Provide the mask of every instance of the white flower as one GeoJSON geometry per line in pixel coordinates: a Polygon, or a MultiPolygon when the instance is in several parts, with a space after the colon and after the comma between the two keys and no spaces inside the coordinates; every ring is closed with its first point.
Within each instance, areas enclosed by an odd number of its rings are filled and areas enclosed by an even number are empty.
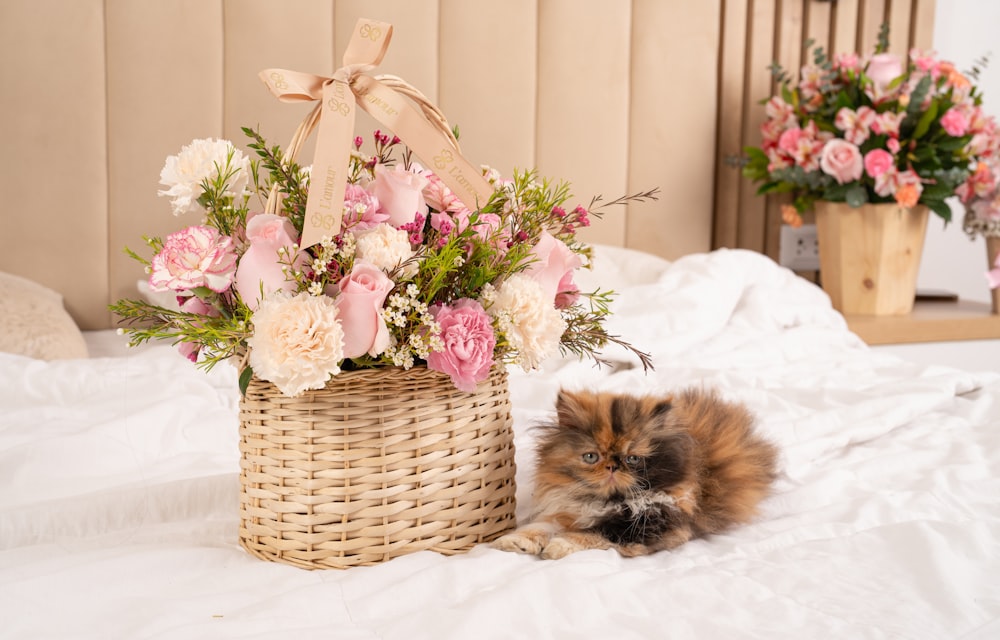
{"type": "Polygon", "coordinates": [[[530,277],[518,274],[512,276],[497,289],[487,312],[496,319],[499,330],[505,335],[508,342],[519,353],[515,361],[526,371],[533,369],[557,350],[562,335],[566,329],[566,323],[538,282],[530,277]]]}
{"type": "Polygon", "coordinates": [[[170,197],[174,215],[179,215],[190,212],[205,212],[204,208],[198,203],[198,199],[204,192],[202,182],[207,179],[214,180],[221,175],[232,174],[227,183],[226,193],[235,197],[240,196],[246,188],[249,178],[249,160],[228,141],[213,139],[197,139],[183,147],[178,155],[167,157],[166,162],[160,173],[160,183],[169,189],[158,191],[158,195],[170,197]]]}
{"type": "Polygon", "coordinates": [[[313,296],[303,292],[291,297],[284,291],[274,293],[263,300],[253,316],[254,334],[248,341],[250,349],[249,364],[259,378],[272,382],[285,395],[294,397],[306,390],[323,388],[330,377],[340,372],[339,364],[343,359],[343,331],[333,299],[327,296],[313,296]]]}
{"type": "MultiPolygon", "coordinates": [[[[397,229],[385,223],[380,223],[374,227],[356,236],[356,247],[355,258],[365,260],[388,272],[394,269],[412,256],[413,252],[410,245],[408,232],[397,229]]],[[[417,271],[416,263],[410,263],[403,269],[402,274],[404,278],[412,277],[417,271]]]]}

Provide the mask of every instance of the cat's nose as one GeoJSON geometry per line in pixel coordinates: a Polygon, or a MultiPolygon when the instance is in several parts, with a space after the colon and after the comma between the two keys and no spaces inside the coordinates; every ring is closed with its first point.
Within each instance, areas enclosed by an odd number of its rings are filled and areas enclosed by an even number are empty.
{"type": "Polygon", "coordinates": [[[614,463],[609,463],[606,467],[609,472],[613,472],[617,470],[619,468],[618,464],[614,463]]]}

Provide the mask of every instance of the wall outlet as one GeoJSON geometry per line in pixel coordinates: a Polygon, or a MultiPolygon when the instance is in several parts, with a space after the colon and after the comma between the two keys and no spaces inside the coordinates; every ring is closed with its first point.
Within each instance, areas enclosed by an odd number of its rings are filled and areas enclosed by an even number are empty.
{"type": "Polygon", "coordinates": [[[815,224],[803,224],[798,228],[794,228],[788,225],[782,225],[781,230],[779,250],[779,264],[795,271],[819,271],[819,249],[816,228],[815,224]]]}

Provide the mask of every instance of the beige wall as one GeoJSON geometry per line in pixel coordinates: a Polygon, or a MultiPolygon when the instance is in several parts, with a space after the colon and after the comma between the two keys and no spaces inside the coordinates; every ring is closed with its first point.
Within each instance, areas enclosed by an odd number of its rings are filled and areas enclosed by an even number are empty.
{"type": "MultiPolygon", "coordinates": [[[[155,196],[164,159],[195,138],[226,137],[242,145],[241,125],[258,126],[271,142],[284,145],[309,107],[279,103],[266,92],[256,73],[271,66],[328,74],[336,68],[356,18],[364,16],[394,23],[394,40],[380,70],[402,76],[434,100],[462,133],[462,147],[470,162],[491,164],[502,171],[535,167],[543,174],[570,180],[583,205],[596,193],[608,198],[657,186],[664,192],[660,201],[612,213],[588,232],[590,240],[639,248],[671,258],[711,247],[720,1],[648,0],[137,0],[4,0],[0,5],[0,56],[8,62],[1,71],[0,188],[5,197],[0,230],[0,269],[29,277],[61,292],[72,315],[84,329],[112,326],[106,305],[119,297],[134,295],[141,268],[122,253],[123,246],[142,249],[142,234],[161,235],[196,221],[172,218],[167,200],[155,196]]],[[[375,125],[362,117],[357,133],[368,135],[375,125]]]]}

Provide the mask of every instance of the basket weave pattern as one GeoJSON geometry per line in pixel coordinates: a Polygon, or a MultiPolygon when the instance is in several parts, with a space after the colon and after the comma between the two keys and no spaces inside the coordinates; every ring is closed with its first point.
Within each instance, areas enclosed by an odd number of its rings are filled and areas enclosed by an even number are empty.
{"type": "Polygon", "coordinates": [[[497,537],[515,525],[515,463],[506,372],[500,367],[471,394],[456,390],[448,376],[419,366],[409,370],[385,368],[340,373],[325,388],[294,398],[283,396],[272,384],[253,378],[240,405],[241,495],[240,544],[256,557],[308,568],[338,568],[379,563],[421,549],[453,554],[497,537]]]}

